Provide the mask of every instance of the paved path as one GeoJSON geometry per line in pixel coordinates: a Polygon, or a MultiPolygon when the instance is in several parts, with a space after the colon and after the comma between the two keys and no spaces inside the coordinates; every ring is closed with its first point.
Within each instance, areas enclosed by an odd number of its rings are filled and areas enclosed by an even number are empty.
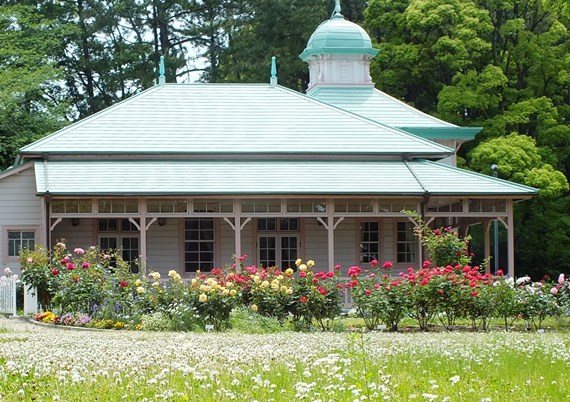
{"type": "Polygon", "coordinates": [[[0,329],[5,329],[12,330],[20,332],[28,332],[33,331],[35,332],[45,330],[43,326],[32,324],[34,323],[29,322],[27,318],[23,318],[13,317],[7,318],[0,314],[0,329]]]}

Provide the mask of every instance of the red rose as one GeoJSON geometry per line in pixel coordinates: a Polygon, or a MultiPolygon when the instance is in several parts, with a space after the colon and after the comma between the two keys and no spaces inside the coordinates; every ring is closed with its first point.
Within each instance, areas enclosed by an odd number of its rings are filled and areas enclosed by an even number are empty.
{"type": "Polygon", "coordinates": [[[80,277],[73,277],[72,280],[76,282],[79,282],[80,281],[80,277]]]}
{"type": "Polygon", "coordinates": [[[67,269],[69,270],[73,270],[75,268],[75,264],[71,263],[68,263],[67,265],[67,269]]]}
{"type": "Polygon", "coordinates": [[[378,265],[378,261],[376,259],[372,259],[374,260],[370,261],[370,265],[373,267],[377,266],[378,265]]]}
{"type": "Polygon", "coordinates": [[[360,273],[362,269],[360,267],[356,266],[351,266],[348,271],[348,275],[351,277],[358,276],[360,273]]]}
{"type": "Polygon", "coordinates": [[[368,289],[366,289],[365,292],[366,295],[368,295],[372,294],[372,290],[368,289]]]}
{"type": "Polygon", "coordinates": [[[126,285],[128,285],[126,281],[121,281],[120,283],[120,287],[124,288],[128,286],[126,285]]]}
{"type": "Polygon", "coordinates": [[[90,267],[90,263],[86,262],[85,261],[82,265],[82,268],[87,269],[90,267]]]}
{"type": "Polygon", "coordinates": [[[59,270],[55,269],[52,269],[52,275],[57,276],[59,274],[59,270]]]}
{"type": "Polygon", "coordinates": [[[301,278],[305,278],[307,275],[308,274],[304,271],[301,271],[299,274],[301,278]]]}
{"type": "Polygon", "coordinates": [[[387,261],[383,264],[382,268],[385,269],[391,269],[393,266],[392,262],[388,261],[387,261]]]}
{"type": "Polygon", "coordinates": [[[306,303],[308,300],[306,296],[301,296],[299,300],[302,303],[306,303]]]}

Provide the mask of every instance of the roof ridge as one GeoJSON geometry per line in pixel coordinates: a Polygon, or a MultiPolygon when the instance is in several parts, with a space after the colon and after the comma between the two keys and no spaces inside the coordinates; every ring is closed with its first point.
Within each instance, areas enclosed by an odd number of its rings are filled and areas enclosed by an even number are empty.
{"type": "Polygon", "coordinates": [[[345,114],[356,118],[360,120],[376,126],[380,126],[384,128],[392,131],[400,135],[408,137],[421,143],[427,145],[429,145],[436,149],[438,148],[443,150],[443,152],[449,155],[455,153],[455,150],[449,147],[439,144],[403,130],[397,127],[390,126],[346,109],[310,96],[279,85],[276,88],[292,93],[301,98],[306,99],[318,104],[323,105],[334,110],[339,111],[345,114]]]}
{"type": "Polygon", "coordinates": [[[403,160],[403,161],[405,165],[408,169],[414,178],[418,183],[422,189],[423,189],[425,194],[429,194],[429,192],[424,184],[421,180],[415,173],[407,160],[403,160]]]}

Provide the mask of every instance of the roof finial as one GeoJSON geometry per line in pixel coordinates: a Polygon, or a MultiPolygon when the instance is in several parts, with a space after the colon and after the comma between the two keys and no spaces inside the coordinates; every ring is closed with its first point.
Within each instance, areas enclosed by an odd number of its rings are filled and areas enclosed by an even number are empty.
{"type": "Polygon", "coordinates": [[[274,55],[271,60],[272,60],[271,65],[271,73],[270,84],[272,87],[276,87],[277,85],[277,73],[276,62],[276,58],[274,55]]]}
{"type": "Polygon", "coordinates": [[[163,85],[166,83],[165,74],[165,68],[164,55],[160,56],[159,71],[159,76],[158,83],[159,85],[163,85]]]}
{"type": "Polygon", "coordinates": [[[342,17],[341,10],[340,0],[335,0],[335,6],[332,17],[338,16],[342,17]]]}

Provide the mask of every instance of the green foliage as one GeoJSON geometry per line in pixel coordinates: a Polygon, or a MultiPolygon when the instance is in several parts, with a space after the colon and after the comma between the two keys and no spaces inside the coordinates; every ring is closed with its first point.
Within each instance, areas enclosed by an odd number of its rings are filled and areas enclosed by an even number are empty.
{"type": "Polygon", "coordinates": [[[296,261],[299,271],[299,279],[295,281],[292,294],[293,300],[293,320],[297,329],[307,330],[312,328],[315,321],[322,330],[329,330],[333,324],[335,318],[341,313],[341,294],[339,290],[342,286],[339,282],[338,275],[332,272],[318,272],[314,273],[312,270],[314,263],[311,259],[304,265],[300,259],[296,261]]]}
{"type": "Polygon", "coordinates": [[[356,309],[358,316],[364,320],[365,325],[368,330],[376,330],[381,322],[391,331],[397,331],[400,322],[409,311],[411,305],[409,284],[401,279],[394,280],[390,275],[391,262],[385,262],[382,267],[378,267],[377,261],[374,260],[371,270],[366,272],[366,276],[357,278],[361,271],[359,267],[351,267],[349,274],[354,277],[346,285],[350,290],[353,300],[356,305],[356,309]]]}
{"type": "Polygon", "coordinates": [[[283,323],[275,318],[255,313],[251,308],[243,307],[238,307],[231,312],[231,326],[232,330],[240,333],[251,334],[262,334],[283,332],[284,328],[283,323]]]}
{"type": "MultiPolygon", "coordinates": [[[[570,23],[567,0],[505,0],[486,2],[475,1],[407,0],[371,0],[366,11],[364,23],[382,52],[372,61],[371,76],[381,89],[427,112],[459,125],[485,127],[475,140],[465,144],[458,158],[466,157],[465,167],[488,174],[490,165],[498,164],[500,177],[540,188],[541,201],[517,205],[517,238],[524,239],[516,242],[517,271],[530,273],[539,270],[536,258],[530,255],[533,250],[547,250],[555,243],[559,249],[570,235],[567,227],[555,219],[545,220],[539,216],[549,209],[556,209],[568,192],[570,131],[568,124],[570,117],[570,72],[568,55],[570,51],[570,23]],[[536,231],[546,232],[546,236],[538,237],[533,235],[536,231]]],[[[558,266],[569,267],[568,262],[561,262],[553,252],[540,257],[543,267],[558,266]]],[[[567,211],[557,213],[558,218],[569,216],[567,211]]]]}
{"type": "Polygon", "coordinates": [[[150,331],[166,331],[170,330],[172,326],[170,318],[163,312],[158,311],[151,314],[146,314],[141,317],[141,321],[142,329],[150,331]]]}
{"type": "Polygon", "coordinates": [[[4,5],[0,7],[0,80],[0,170],[7,168],[13,163],[18,149],[26,144],[62,127],[65,123],[66,104],[56,81],[64,76],[62,69],[56,65],[53,56],[60,45],[59,41],[66,32],[59,28],[56,21],[35,12],[34,8],[19,4],[12,6],[4,5]]]}
{"type": "Polygon", "coordinates": [[[414,221],[416,228],[414,232],[419,239],[422,245],[426,247],[428,255],[433,265],[441,267],[458,265],[463,266],[471,263],[471,257],[468,250],[469,243],[471,236],[460,238],[458,233],[450,227],[443,227],[436,229],[429,227],[420,215],[412,211],[404,211],[414,221]]]}

